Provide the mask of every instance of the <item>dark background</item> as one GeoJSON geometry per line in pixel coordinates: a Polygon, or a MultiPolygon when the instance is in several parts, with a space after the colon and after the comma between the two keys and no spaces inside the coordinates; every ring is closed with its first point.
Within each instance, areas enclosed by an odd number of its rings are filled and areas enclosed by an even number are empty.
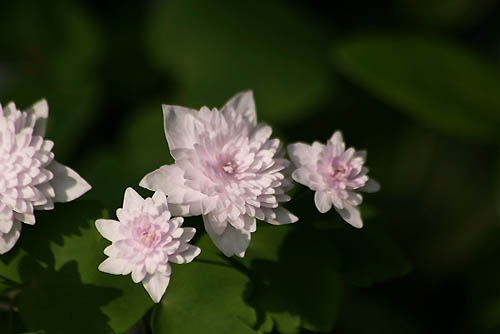
{"type": "MultiPolygon", "coordinates": [[[[51,116],[47,135],[55,141],[56,158],[75,169],[94,186],[86,198],[99,200],[112,210],[120,205],[125,187],[136,186],[143,175],[170,161],[163,133],[161,103],[199,108],[203,105],[219,107],[239,90],[254,89],[259,120],[272,124],[275,134],[285,142],[327,140],[336,129],[341,129],[348,145],[368,149],[370,175],[382,184],[381,193],[365,196],[364,213],[387,231],[414,268],[408,274],[343,294],[335,333],[382,332],[420,333],[497,333],[500,328],[500,256],[498,148],[500,141],[500,3],[492,0],[427,0],[319,2],[307,1],[126,1],[116,2],[47,0],[43,1],[1,1],[0,6],[0,101],[5,104],[12,99],[22,110],[44,96],[48,100],[51,116]],[[366,328],[355,330],[355,321],[366,324],[366,328]]],[[[313,210],[311,203],[297,202],[297,211],[306,213],[299,224],[307,224],[307,212],[313,210]]]]}

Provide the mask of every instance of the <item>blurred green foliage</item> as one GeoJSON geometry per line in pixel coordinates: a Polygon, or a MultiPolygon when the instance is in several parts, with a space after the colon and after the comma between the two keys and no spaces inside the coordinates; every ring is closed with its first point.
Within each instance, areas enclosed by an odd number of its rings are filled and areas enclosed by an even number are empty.
{"type": "Polygon", "coordinates": [[[320,4],[303,1],[155,1],[111,3],[53,0],[44,1],[25,0],[0,3],[0,103],[14,100],[21,109],[46,96],[51,108],[47,136],[55,141],[55,158],[75,169],[92,184],[93,190],[74,203],[58,205],[55,211],[37,212],[37,225],[25,227],[15,250],[0,257],[0,333],[8,333],[374,333],[498,333],[499,319],[498,207],[498,145],[500,141],[500,39],[498,21],[500,6],[489,0],[395,1],[320,4]],[[154,305],[140,284],[134,284],[129,277],[106,275],[97,270],[107,243],[94,229],[95,218],[114,215],[128,185],[149,196],[137,186],[144,174],[172,161],[164,135],[161,104],[219,107],[238,90],[254,89],[259,120],[269,123],[285,144],[297,141],[327,140],[335,129],[343,130],[348,145],[369,150],[370,174],[382,184],[382,192],[366,197],[363,209],[366,225],[361,231],[348,226],[333,212],[320,215],[305,188],[296,187],[290,209],[301,218],[297,225],[277,227],[260,224],[244,259],[226,259],[204,234],[200,219],[186,219],[186,225],[197,226],[202,254],[191,265],[174,265],[171,283],[160,305],[154,305]]]}

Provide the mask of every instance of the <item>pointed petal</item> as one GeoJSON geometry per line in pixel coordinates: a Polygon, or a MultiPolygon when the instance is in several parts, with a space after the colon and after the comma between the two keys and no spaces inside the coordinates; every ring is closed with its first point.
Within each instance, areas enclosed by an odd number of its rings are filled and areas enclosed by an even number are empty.
{"type": "Polygon", "coordinates": [[[166,137],[170,150],[181,148],[192,148],[196,140],[196,130],[198,121],[196,118],[197,111],[195,110],[178,106],[167,105],[163,105],[164,123],[164,128],[166,137]]]}
{"type": "Polygon", "coordinates": [[[216,246],[228,257],[230,257],[235,254],[240,257],[244,257],[246,249],[247,249],[250,242],[250,232],[248,231],[235,229],[232,225],[228,224],[226,228],[223,233],[219,235],[215,233],[211,225],[204,218],[205,228],[206,230],[216,246]]]}
{"type": "Polygon", "coordinates": [[[275,219],[267,220],[267,222],[273,225],[281,225],[294,223],[299,220],[298,219],[298,218],[286,209],[280,206],[278,208],[274,209],[274,213],[276,214],[276,218],[275,219]]]}
{"type": "Polygon", "coordinates": [[[129,187],[128,187],[125,192],[123,204],[123,208],[129,210],[141,210],[143,206],[144,200],[133,188],[129,187]]]}
{"type": "Polygon", "coordinates": [[[70,168],[63,165],[54,160],[53,160],[47,168],[54,173],[53,179],[49,182],[55,191],[55,196],[53,200],[56,202],[69,202],[81,196],[92,188],[83,178],[70,168]]]}
{"type": "Polygon", "coordinates": [[[169,261],[179,264],[183,264],[192,262],[193,259],[200,254],[201,250],[201,249],[195,246],[188,244],[188,248],[186,250],[179,254],[169,257],[169,261]]]}
{"type": "Polygon", "coordinates": [[[331,209],[332,203],[330,197],[327,192],[321,191],[316,191],[314,197],[315,204],[317,208],[321,213],[325,213],[329,211],[331,209]]]}
{"type": "Polygon", "coordinates": [[[98,231],[103,237],[110,241],[114,241],[120,239],[121,234],[119,230],[119,222],[115,220],[105,219],[98,219],[95,224],[98,231]]]}
{"type": "Polygon", "coordinates": [[[347,203],[344,203],[344,209],[340,209],[336,208],[337,211],[346,222],[357,228],[361,228],[363,227],[363,223],[361,218],[359,209],[358,208],[347,203]]]}
{"type": "Polygon", "coordinates": [[[33,135],[44,137],[45,135],[46,125],[48,117],[48,104],[46,100],[42,99],[34,104],[33,106],[26,110],[28,115],[27,124],[34,128],[33,135]]]}
{"type": "Polygon", "coordinates": [[[102,262],[98,267],[99,270],[106,273],[118,275],[126,275],[132,272],[132,267],[130,263],[126,260],[122,259],[110,258],[108,258],[102,262]]]}
{"type": "Polygon", "coordinates": [[[202,202],[207,196],[199,192],[190,188],[184,184],[185,180],[183,170],[174,164],[175,165],[166,165],[146,175],[140,182],[140,186],[153,191],[162,190],[168,197],[169,208],[173,216],[185,216],[200,215],[203,211],[203,207],[202,202]]]}
{"type": "Polygon", "coordinates": [[[154,302],[157,303],[160,301],[166,290],[169,283],[170,277],[157,273],[153,275],[147,275],[142,281],[144,287],[154,302]]]}
{"type": "Polygon", "coordinates": [[[233,97],[225,104],[221,110],[221,112],[225,115],[231,112],[242,113],[245,119],[251,124],[255,126],[257,122],[256,108],[253,96],[253,91],[249,91],[241,92],[237,94],[233,97]]]}
{"type": "Polygon", "coordinates": [[[296,167],[299,168],[303,166],[307,167],[310,169],[315,169],[321,151],[319,146],[313,146],[302,143],[297,143],[293,144],[289,144],[287,148],[290,158],[296,167]]]}
{"type": "Polygon", "coordinates": [[[4,254],[6,253],[13,248],[20,236],[22,225],[19,221],[15,220],[14,221],[11,230],[7,233],[0,233],[0,254],[4,254]]]}
{"type": "Polygon", "coordinates": [[[363,187],[359,188],[359,192],[360,191],[371,193],[372,193],[380,191],[380,184],[376,181],[370,178],[365,184],[363,187]]]}

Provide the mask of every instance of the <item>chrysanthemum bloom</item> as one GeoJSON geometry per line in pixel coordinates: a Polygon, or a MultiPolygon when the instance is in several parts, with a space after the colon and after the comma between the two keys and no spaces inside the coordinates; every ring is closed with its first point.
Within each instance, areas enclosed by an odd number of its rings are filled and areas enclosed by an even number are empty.
{"type": "Polygon", "coordinates": [[[308,187],[315,192],[314,198],[316,206],[321,213],[329,211],[333,205],[342,218],[350,224],[358,228],[362,228],[363,224],[358,207],[362,203],[362,196],[357,192],[376,192],[380,188],[377,182],[367,176],[368,168],[364,167],[366,156],[366,151],[356,151],[352,148],[346,149],[341,133],[337,131],[328,141],[326,145],[316,142],[311,145],[296,143],[288,146],[288,154],[297,168],[292,174],[294,180],[308,187]]]}
{"type": "Polygon", "coordinates": [[[119,220],[100,219],[96,221],[96,226],[101,235],[113,243],[103,251],[109,257],[99,265],[99,270],[103,272],[118,275],[127,275],[131,273],[132,279],[135,283],[141,282],[153,300],[157,304],[164,294],[169,283],[171,272],[170,262],[180,264],[191,262],[200,252],[199,248],[188,243],[193,237],[196,230],[190,227],[181,228],[183,221],[182,217],[171,218],[166,196],[162,191],[157,192],[150,198],[143,199],[134,189],[128,188],[125,193],[123,207],[115,212],[119,220]]]}
{"type": "Polygon", "coordinates": [[[0,254],[4,254],[12,248],[20,237],[22,223],[33,225],[35,221],[34,210],[49,210],[54,208],[54,202],[67,202],[79,197],[90,189],[90,185],[71,169],[55,161],[54,155],[51,151],[54,145],[52,141],[44,139],[48,110],[47,102],[43,99],[26,111],[18,111],[14,103],[10,103],[3,108],[0,104],[0,254]]]}
{"type": "Polygon", "coordinates": [[[169,105],[163,105],[165,132],[171,154],[175,160],[175,164],[163,166],[157,170],[145,176],[140,185],[151,190],[161,190],[168,195],[170,208],[177,214],[183,216],[203,215],[205,228],[217,247],[227,256],[237,255],[243,257],[250,241],[250,234],[256,230],[256,218],[272,224],[286,224],[296,222],[298,218],[279,205],[291,199],[285,193],[294,184],[284,171],[291,163],[285,158],[278,139],[270,139],[272,128],[262,123],[257,124],[256,111],[252,91],[238,94],[225,104],[221,110],[202,107],[200,111],[169,105]]]}

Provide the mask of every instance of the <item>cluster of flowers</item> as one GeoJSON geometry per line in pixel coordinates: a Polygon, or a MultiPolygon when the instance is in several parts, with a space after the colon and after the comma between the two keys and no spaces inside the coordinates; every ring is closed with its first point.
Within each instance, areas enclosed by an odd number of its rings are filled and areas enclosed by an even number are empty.
{"type": "MultiPolygon", "coordinates": [[[[336,131],[326,144],[315,142],[311,145],[296,142],[285,150],[278,139],[271,139],[272,127],[258,122],[253,94],[249,91],[237,94],[219,110],[205,107],[198,111],[178,106],[163,105],[165,133],[174,164],[163,166],[145,176],[139,185],[155,192],[152,197],[144,199],[131,188],[126,189],[123,205],[116,213],[118,220],[100,219],[96,221],[96,227],[103,237],[112,242],[103,252],[109,257],[99,265],[99,270],[112,274],[131,275],[134,282],[141,282],[153,300],[159,302],[167,288],[171,272],[170,263],[189,263],[200,253],[200,249],[188,243],[196,232],[194,228],[182,227],[183,217],[201,215],[207,232],[217,247],[227,256],[244,256],[256,227],[257,219],[276,225],[295,223],[299,219],[281,205],[291,199],[286,193],[293,187],[292,179],[315,191],[314,201],[319,211],[325,213],[333,206],[345,221],[359,229],[363,225],[358,206],[362,200],[361,192],[376,192],[379,188],[378,184],[367,176],[368,170],[365,166],[366,152],[346,149],[341,133],[336,131]],[[292,163],[285,157],[287,151],[292,163]]],[[[69,201],[88,191],[91,187],[72,170],[55,162],[51,150],[53,143],[43,138],[48,111],[47,104],[42,101],[26,112],[19,112],[12,104],[0,112],[0,251],[4,253],[11,248],[19,237],[21,222],[34,224],[33,209],[52,209],[54,201],[69,201]]]]}

